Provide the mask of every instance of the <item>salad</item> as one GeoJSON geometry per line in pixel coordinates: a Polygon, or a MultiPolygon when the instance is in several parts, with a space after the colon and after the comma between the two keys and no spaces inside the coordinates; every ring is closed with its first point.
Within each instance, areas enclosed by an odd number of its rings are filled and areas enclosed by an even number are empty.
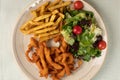
{"type": "Polygon", "coordinates": [[[85,61],[89,61],[93,58],[101,56],[101,51],[105,49],[106,47],[106,43],[103,38],[102,35],[102,30],[98,25],[97,21],[96,20],[93,12],[89,11],[83,9],[84,7],[83,3],[81,1],[77,1],[75,2],[74,3],[74,9],[70,9],[72,8],[70,6],[65,9],[67,10],[64,10],[65,17],[64,20],[64,24],[62,28],[62,31],[61,32],[65,40],[70,46],[70,52],[73,53],[74,57],[82,59],[85,61]]]}

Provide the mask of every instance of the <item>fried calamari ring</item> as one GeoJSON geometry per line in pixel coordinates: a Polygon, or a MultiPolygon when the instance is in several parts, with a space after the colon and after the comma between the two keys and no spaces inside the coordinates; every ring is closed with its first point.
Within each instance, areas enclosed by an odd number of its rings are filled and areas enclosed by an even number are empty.
{"type": "Polygon", "coordinates": [[[65,75],[65,69],[61,70],[58,74],[57,72],[57,75],[56,75],[59,79],[65,75]]]}
{"type": "Polygon", "coordinates": [[[41,72],[41,76],[42,75],[46,77],[48,76],[48,69],[47,64],[45,60],[44,48],[43,44],[42,46],[41,44],[37,50],[37,52],[40,57],[40,59],[43,69],[41,72]]]}
{"type": "Polygon", "coordinates": [[[39,60],[39,56],[34,52],[32,55],[33,62],[35,62],[35,63],[39,60]]]}
{"type": "Polygon", "coordinates": [[[46,59],[55,69],[63,69],[61,68],[63,67],[58,64],[52,61],[52,58],[50,56],[50,48],[49,50],[46,46],[44,50],[46,59]]]}
{"type": "Polygon", "coordinates": [[[36,48],[38,48],[38,41],[36,40],[32,37],[30,40],[30,45],[29,43],[28,48],[26,52],[25,53],[26,56],[28,60],[29,61],[34,63],[35,62],[39,59],[39,55],[38,57],[36,53],[35,54],[33,50],[36,48]],[[31,59],[29,55],[31,53],[32,53],[33,54],[31,59]]]}
{"type": "Polygon", "coordinates": [[[69,65],[67,65],[73,63],[73,57],[72,54],[69,53],[64,53],[62,55],[63,56],[62,62],[65,68],[65,71],[67,75],[70,75],[71,72],[70,71],[69,65]],[[67,60],[67,57],[69,60],[67,60]],[[70,59],[69,58],[70,58],[70,59]],[[70,60],[70,61],[69,61],[70,60]]]}
{"type": "Polygon", "coordinates": [[[67,47],[67,43],[65,41],[63,37],[61,40],[61,44],[60,49],[63,53],[66,52],[67,47]]]}

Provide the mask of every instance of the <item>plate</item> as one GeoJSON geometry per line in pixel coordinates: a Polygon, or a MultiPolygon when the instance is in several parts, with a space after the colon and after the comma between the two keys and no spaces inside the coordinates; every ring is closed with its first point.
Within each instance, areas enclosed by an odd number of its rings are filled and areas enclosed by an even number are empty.
{"type": "MultiPolygon", "coordinates": [[[[25,51],[27,48],[27,46],[29,42],[30,36],[26,36],[21,33],[19,29],[22,24],[26,21],[32,17],[32,15],[30,13],[31,10],[35,9],[39,6],[47,1],[48,0],[38,0],[33,2],[26,8],[25,9],[18,20],[14,30],[13,37],[13,49],[16,60],[18,64],[24,73],[32,80],[51,80],[51,78],[45,79],[47,78],[41,77],[39,77],[39,72],[36,66],[32,63],[28,62],[25,55],[25,51]]],[[[106,54],[107,48],[106,49],[102,51],[102,55],[98,58],[92,59],[92,60],[88,62],[84,62],[82,66],[71,74],[70,76],[67,76],[61,79],[66,80],[88,80],[92,79],[95,75],[100,69],[103,64],[106,54]]],[[[87,10],[92,11],[94,14],[99,26],[100,26],[103,31],[103,37],[104,39],[108,44],[107,39],[107,32],[104,24],[102,19],[96,10],[89,4],[83,0],[82,1],[84,5],[84,9],[87,10]]]]}

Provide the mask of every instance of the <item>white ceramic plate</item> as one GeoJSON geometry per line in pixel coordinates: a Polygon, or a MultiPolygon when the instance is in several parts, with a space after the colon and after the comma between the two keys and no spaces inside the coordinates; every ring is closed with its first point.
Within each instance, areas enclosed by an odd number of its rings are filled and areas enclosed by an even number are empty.
{"type": "MultiPolygon", "coordinates": [[[[27,76],[32,80],[51,80],[50,78],[46,79],[42,77],[39,77],[39,72],[36,66],[31,63],[28,62],[25,56],[25,51],[27,48],[27,44],[28,46],[30,36],[25,36],[21,33],[19,29],[22,24],[26,21],[31,18],[30,11],[36,8],[48,0],[38,0],[33,2],[31,2],[33,3],[28,6],[20,17],[15,27],[13,38],[13,47],[14,53],[16,60],[20,67],[27,76]]],[[[82,68],[80,68],[74,72],[69,76],[63,78],[63,80],[89,80],[98,72],[102,65],[104,61],[106,54],[107,48],[103,51],[102,52],[102,56],[98,58],[96,58],[92,60],[89,62],[84,62],[84,64],[80,67],[82,68]]],[[[103,32],[103,37],[106,42],[107,42],[107,34],[105,26],[103,22],[103,21],[100,16],[97,12],[91,5],[86,2],[82,0],[84,4],[84,8],[85,10],[89,10],[93,12],[94,12],[96,19],[100,27],[102,28],[103,32]]]]}

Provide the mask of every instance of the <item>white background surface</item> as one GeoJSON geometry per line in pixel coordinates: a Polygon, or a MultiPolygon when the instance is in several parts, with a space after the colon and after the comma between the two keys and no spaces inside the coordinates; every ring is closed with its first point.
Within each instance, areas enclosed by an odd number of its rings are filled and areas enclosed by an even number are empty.
{"type": "MultiPolygon", "coordinates": [[[[12,35],[14,27],[18,17],[26,6],[32,1],[35,1],[33,0],[0,0],[0,80],[29,80],[22,72],[17,65],[13,54],[12,47],[12,35]]],[[[107,56],[105,61],[104,64],[99,72],[92,80],[120,80],[120,0],[85,0],[88,2],[99,12],[103,19],[106,26],[108,32],[109,42],[109,46],[107,56]]]]}

